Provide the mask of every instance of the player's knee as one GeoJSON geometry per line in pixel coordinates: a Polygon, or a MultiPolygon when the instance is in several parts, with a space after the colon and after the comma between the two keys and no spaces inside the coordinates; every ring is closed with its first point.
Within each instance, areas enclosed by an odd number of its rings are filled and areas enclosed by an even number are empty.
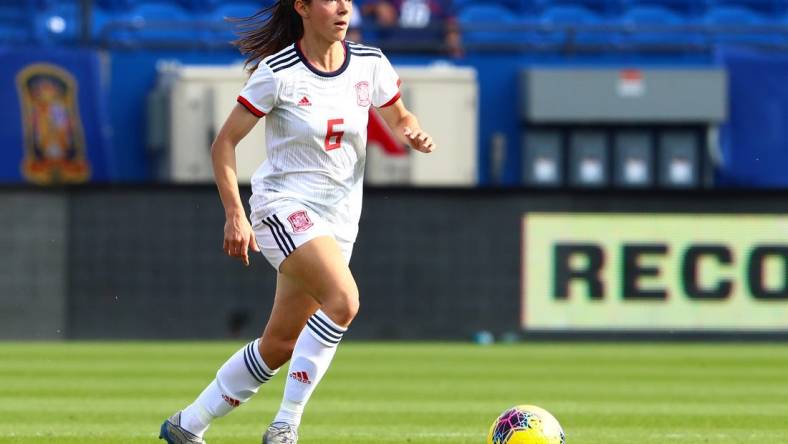
{"type": "Polygon", "coordinates": [[[359,310],[359,301],[358,290],[354,288],[340,292],[337,297],[333,298],[334,302],[327,312],[332,321],[341,326],[346,327],[352,322],[359,310]]]}
{"type": "Polygon", "coordinates": [[[345,307],[346,311],[345,312],[345,317],[344,321],[342,325],[348,326],[356,316],[359,310],[360,305],[358,295],[355,298],[348,301],[345,307]]]}

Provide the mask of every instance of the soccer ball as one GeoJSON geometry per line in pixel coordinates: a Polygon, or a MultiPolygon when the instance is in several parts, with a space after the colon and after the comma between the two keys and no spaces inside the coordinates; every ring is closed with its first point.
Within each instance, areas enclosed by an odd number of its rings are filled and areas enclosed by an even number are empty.
{"type": "Polygon", "coordinates": [[[558,421],[548,412],[540,407],[529,405],[519,405],[505,411],[492,423],[487,439],[487,444],[565,444],[565,435],[558,421]]]}

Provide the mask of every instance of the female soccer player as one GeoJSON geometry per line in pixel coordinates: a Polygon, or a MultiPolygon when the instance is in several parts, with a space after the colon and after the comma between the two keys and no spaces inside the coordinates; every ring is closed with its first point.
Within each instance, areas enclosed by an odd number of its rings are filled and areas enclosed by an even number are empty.
{"type": "Polygon", "coordinates": [[[357,312],[359,305],[358,289],[348,266],[356,235],[361,206],[368,113],[370,105],[378,108],[386,123],[416,150],[429,154],[435,147],[430,136],[421,130],[417,119],[405,108],[399,94],[399,79],[386,57],[377,49],[344,40],[352,10],[351,0],[282,0],[251,18],[271,16],[259,26],[247,29],[237,43],[241,51],[248,55],[247,64],[256,66],[211,149],[215,177],[226,215],[224,231],[224,252],[249,264],[248,250],[261,251],[278,273],[273,308],[261,338],[246,344],[225,362],[214,379],[193,403],[163,422],[160,437],[170,443],[203,443],[203,436],[212,421],[244,403],[287,362],[291,360],[281,408],[263,436],[263,444],[296,444],[297,430],[306,404],[331,363],[337,346],[357,312]],[[235,146],[265,115],[268,158],[252,178],[251,223],[247,220],[239,195],[234,158],[235,146]]]}

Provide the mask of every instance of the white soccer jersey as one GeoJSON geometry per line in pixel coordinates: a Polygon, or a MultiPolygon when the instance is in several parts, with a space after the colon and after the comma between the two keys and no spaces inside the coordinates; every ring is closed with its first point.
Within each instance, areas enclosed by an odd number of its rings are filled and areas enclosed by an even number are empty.
{"type": "Polygon", "coordinates": [[[239,95],[238,101],[257,117],[265,116],[267,159],[256,171],[252,178],[253,197],[251,203],[253,212],[266,208],[259,217],[266,217],[277,208],[277,201],[286,206],[288,200],[296,200],[312,207],[341,229],[335,236],[354,242],[361,210],[362,188],[366,151],[368,113],[370,106],[383,107],[393,104],[399,97],[399,79],[387,58],[377,49],[348,41],[344,43],[345,61],[339,69],[329,73],[320,71],[310,64],[296,43],[262,60],[239,95]]]}

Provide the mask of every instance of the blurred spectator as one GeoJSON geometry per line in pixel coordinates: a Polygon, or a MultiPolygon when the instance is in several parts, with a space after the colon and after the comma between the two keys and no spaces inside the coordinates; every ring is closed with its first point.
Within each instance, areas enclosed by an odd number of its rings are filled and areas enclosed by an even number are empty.
{"type": "Polygon", "coordinates": [[[426,50],[437,49],[454,57],[459,57],[463,54],[459,31],[451,0],[364,0],[361,4],[362,15],[367,22],[377,25],[372,39],[391,47],[406,47],[426,50]]]}

